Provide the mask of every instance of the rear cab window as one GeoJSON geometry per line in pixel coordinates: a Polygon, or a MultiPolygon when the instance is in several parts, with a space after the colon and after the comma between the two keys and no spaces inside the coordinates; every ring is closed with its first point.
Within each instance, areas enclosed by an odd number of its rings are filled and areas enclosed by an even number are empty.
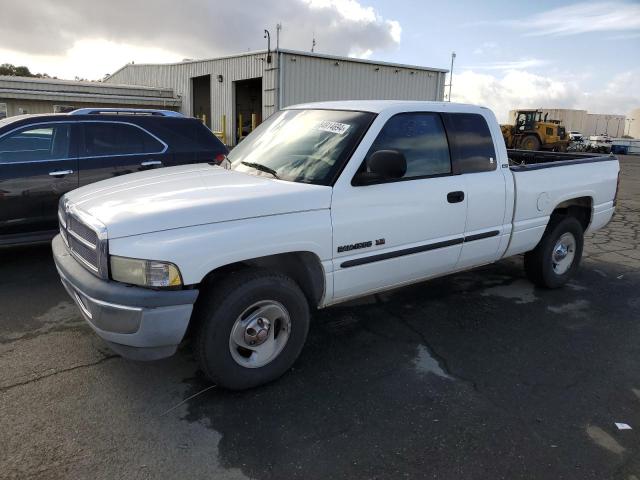
{"type": "Polygon", "coordinates": [[[467,113],[444,113],[443,116],[449,140],[454,174],[473,173],[492,171],[497,168],[496,154],[492,137],[487,123],[483,115],[467,113]]]}

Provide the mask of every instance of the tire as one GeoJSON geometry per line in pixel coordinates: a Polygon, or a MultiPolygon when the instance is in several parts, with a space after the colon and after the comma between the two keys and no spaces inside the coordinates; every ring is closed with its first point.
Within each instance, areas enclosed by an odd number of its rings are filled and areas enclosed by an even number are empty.
{"type": "Polygon", "coordinates": [[[540,140],[534,135],[527,135],[522,139],[521,144],[521,148],[525,150],[529,150],[536,151],[540,150],[540,145],[541,147],[540,140]]]}
{"type": "Polygon", "coordinates": [[[259,269],[251,269],[233,273],[219,281],[209,284],[198,301],[194,315],[196,323],[195,350],[200,367],[208,378],[218,385],[231,390],[241,390],[257,386],[274,380],[290,369],[299,355],[306,340],[310,320],[309,307],[305,296],[299,287],[291,278],[276,272],[259,269]],[[249,341],[255,342],[249,347],[249,341]]]}
{"type": "Polygon", "coordinates": [[[526,253],[524,257],[524,265],[527,276],[536,286],[552,289],[561,287],[569,281],[575,273],[579,266],[583,249],[583,227],[575,217],[552,217],[548,227],[539,243],[534,250],[526,253]],[[567,251],[556,250],[561,244],[568,247],[567,251]]]}

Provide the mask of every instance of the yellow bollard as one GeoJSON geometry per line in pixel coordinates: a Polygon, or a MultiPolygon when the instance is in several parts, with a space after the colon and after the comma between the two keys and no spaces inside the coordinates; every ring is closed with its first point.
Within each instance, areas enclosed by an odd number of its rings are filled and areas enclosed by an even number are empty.
{"type": "Polygon", "coordinates": [[[227,145],[226,138],[226,115],[222,115],[221,118],[221,130],[217,131],[213,131],[214,134],[225,145],[227,145]]]}
{"type": "Polygon", "coordinates": [[[252,113],[251,116],[251,132],[253,132],[255,130],[257,121],[257,117],[256,113],[252,113]]]}
{"type": "Polygon", "coordinates": [[[237,137],[239,141],[242,137],[242,132],[243,118],[242,114],[239,114],[238,117],[238,124],[237,137]]]}

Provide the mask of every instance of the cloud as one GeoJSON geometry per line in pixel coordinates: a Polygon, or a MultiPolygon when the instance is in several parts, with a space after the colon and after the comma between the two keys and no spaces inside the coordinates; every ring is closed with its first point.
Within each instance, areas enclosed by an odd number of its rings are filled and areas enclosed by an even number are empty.
{"type": "Polygon", "coordinates": [[[477,55],[481,55],[487,52],[488,51],[495,52],[495,50],[499,48],[497,42],[488,41],[484,42],[478,47],[473,50],[473,54],[477,55]]]}
{"type": "Polygon", "coordinates": [[[546,60],[531,58],[533,59],[523,59],[514,61],[492,62],[476,65],[478,66],[471,66],[463,67],[463,69],[474,70],[514,70],[523,69],[548,65],[550,62],[546,60]]]}
{"type": "Polygon", "coordinates": [[[561,80],[534,74],[521,70],[511,70],[499,75],[478,72],[471,70],[465,70],[458,74],[454,74],[452,92],[452,101],[484,105],[492,109],[501,122],[507,121],[509,110],[520,108],[560,108],[583,109],[593,113],[624,114],[640,106],[640,82],[636,81],[640,73],[640,69],[629,71],[613,77],[603,90],[595,92],[586,91],[577,80],[561,80]]]}
{"type": "Polygon", "coordinates": [[[522,30],[525,36],[545,36],[549,35],[560,36],[574,35],[592,32],[617,31],[631,31],[640,30],[640,3],[610,2],[590,3],[584,2],[556,8],[534,15],[524,20],[507,20],[500,23],[522,30]]]}
{"type": "MultiPolygon", "coordinates": [[[[282,22],[281,47],[310,50],[313,34],[317,42],[316,51],[344,55],[351,53],[363,56],[367,52],[394,48],[400,43],[401,27],[397,21],[382,18],[373,7],[367,6],[355,0],[292,0],[225,2],[209,0],[67,0],[63,2],[51,0],[29,0],[4,3],[2,8],[3,26],[2,50],[35,55],[63,57],[67,51],[86,41],[107,42],[121,46],[134,45],[141,49],[158,49],[170,52],[181,57],[200,58],[266,48],[263,32],[265,28],[271,29],[273,46],[275,46],[275,23],[282,22]]],[[[126,57],[121,63],[132,60],[126,57]]]]}

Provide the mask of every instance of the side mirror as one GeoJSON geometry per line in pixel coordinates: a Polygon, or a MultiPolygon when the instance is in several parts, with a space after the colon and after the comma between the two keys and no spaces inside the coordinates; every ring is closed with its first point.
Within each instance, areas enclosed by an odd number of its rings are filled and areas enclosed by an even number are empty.
{"type": "Polygon", "coordinates": [[[367,171],[357,174],[354,178],[353,185],[365,185],[402,178],[405,174],[407,168],[404,154],[395,150],[378,150],[369,156],[366,162],[367,167],[367,171]]]}

